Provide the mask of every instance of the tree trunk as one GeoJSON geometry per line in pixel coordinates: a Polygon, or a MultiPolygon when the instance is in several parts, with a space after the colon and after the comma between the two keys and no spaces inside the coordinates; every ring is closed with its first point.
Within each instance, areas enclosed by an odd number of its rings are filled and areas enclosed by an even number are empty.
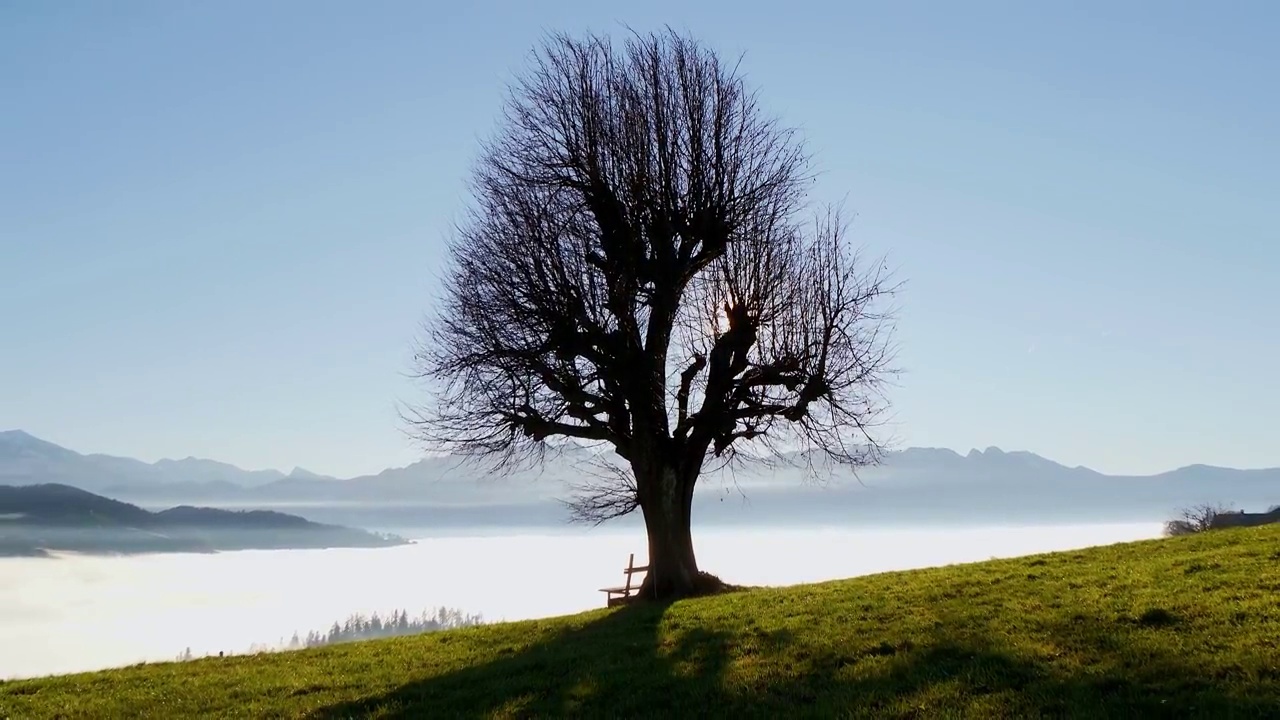
{"type": "Polygon", "coordinates": [[[648,539],[648,560],[649,570],[640,591],[641,598],[663,600],[692,596],[697,591],[699,575],[691,537],[691,506],[696,474],[683,473],[671,465],[660,463],[653,467],[645,469],[647,478],[637,477],[648,539]]]}

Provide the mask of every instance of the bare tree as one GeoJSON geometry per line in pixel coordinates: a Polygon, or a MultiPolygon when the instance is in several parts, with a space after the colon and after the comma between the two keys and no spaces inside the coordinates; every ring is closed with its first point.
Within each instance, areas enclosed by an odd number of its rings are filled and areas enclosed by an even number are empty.
{"type": "Polygon", "coordinates": [[[838,211],[806,212],[809,160],[796,133],[764,115],[737,70],[690,38],[667,32],[633,36],[619,47],[605,37],[550,36],[510,95],[500,131],[486,144],[473,176],[474,205],[454,236],[441,299],[416,359],[433,397],[409,418],[432,448],[498,461],[497,466],[541,458],[563,438],[613,451],[621,465],[593,479],[573,504],[578,517],[597,521],[641,510],[647,528],[650,569],[643,591],[651,597],[675,597],[698,593],[701,579],[690,534],[693,491],[706,463],[774,457],[789,449],[859,467],[878,461],[882,447],[872,435],[884,406],[883,385],[890,375],[892,319],[883,304],[894,294],[882,262],[864,267],[848,244],[838,211]]]}
{"type": "Polygon", "coordinates": [[[1178,517],[1165,523],[1164,534],[1169,537],[1173,537],[1198,533],[1213,529],[1214,521],[1218,516],[1231,513],[1230,509],[1220,505],[1201,504],[1193,507],[1182,509],[1178,517]]]}

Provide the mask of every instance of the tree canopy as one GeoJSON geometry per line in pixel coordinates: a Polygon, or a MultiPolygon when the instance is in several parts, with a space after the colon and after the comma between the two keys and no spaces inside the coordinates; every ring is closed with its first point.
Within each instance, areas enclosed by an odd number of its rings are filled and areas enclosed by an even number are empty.
{"type": "Polygon", "coordinates": [[[621,462],[618,473],[598,478],[574,502],[579,516],[596,521],[642,509],[650,537],[651,588],[657,595],[690,593],[697,576],[688,529],[693,488],[708,458],[758,457],[781,448],[820,452],[837,462],[857,466],[876,462],[882,448],[873,431],[885,406],[883,388],[892,371],[892,318],[884,306],[894,292],[883,263],[863,263],[851,245],[838,210],[809,208],[808,191],[814,180],[800,135],[765,113],[737,69],[694,40],[670,31],[630,37],[619,46],[607,37],[554,35],[534,54],[532,65],[511,90],[498,133],[485,144],[472,178],[473,202],[451,241],[441,297],[416,358],[433,394],[413,420],[422,437],[438,449],[508,461],[540,457],[555,437],[608,447],[621,462]]]}

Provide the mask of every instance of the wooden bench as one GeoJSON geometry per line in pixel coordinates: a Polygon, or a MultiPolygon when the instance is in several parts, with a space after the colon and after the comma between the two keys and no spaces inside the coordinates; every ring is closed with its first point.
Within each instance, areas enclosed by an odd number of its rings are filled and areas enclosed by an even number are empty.
{"type": "Polygon", "coordinates": [[[628,566],[622,571],[626,577],[626,583],[622,587],[603,588],[599,591],[607,593],[607,608],[622,604],[635,597],[634,593],[638,593],[642,582],[633,582],[634,573],[646,572],[649,570],[649,566],[634,566],[634,552],[629,557],[628,566]]]}

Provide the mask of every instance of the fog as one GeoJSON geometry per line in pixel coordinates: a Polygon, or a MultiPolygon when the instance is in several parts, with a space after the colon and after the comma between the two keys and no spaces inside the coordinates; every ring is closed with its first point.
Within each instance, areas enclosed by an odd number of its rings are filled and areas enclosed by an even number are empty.
{"type": "MultiPolygon", "coordinates": [[[[631,528],[550,532],[532,531],[422,538],[413,545],[379,549],[258,551],[106,557],[63,555],[55,559],[0,559],[0,678],[30,677],[173,659],[189,647],[194,655],[246,652],[252,645],[273,644],[294,634],[323,629],[353,613],[389,612],[404,608],[412,615],[444,605],[494,621],[544,617],[603,607],[605,597],[596,589],[620,584],[629,552],[645,560],[644,532],[631,528]]],[[[730,582],[751,585],[785,585],[1157,537],[1162,529],[1157,522],[1008,527],[763,530],[712,528],[694,532],[699,565],[730,582]]]]}

